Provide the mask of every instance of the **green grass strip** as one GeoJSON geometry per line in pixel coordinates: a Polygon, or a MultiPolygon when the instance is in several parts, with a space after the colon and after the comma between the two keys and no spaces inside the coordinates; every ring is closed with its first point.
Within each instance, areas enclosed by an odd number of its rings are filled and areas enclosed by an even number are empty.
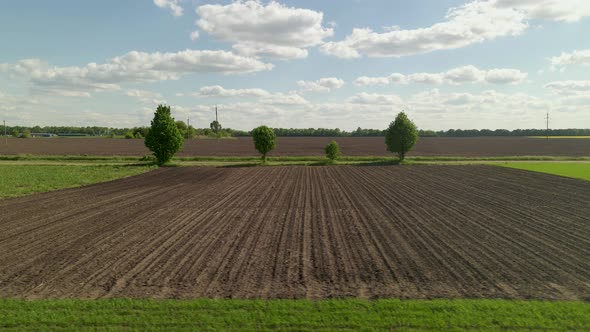
{"type": "Polygon", "coordinates": [[[300,331],[333,330],[523,330],[590,330],[590,304],[581,302],[522,301],[500,300],[409,300],[385,299],[381,300],[339,299],[315,301],[303,300],[217,300],[209,299],[187,300],[146,300],[124,299],[94,300],[40,300],[30,301],[3,299],[0,303],[0,329],[29,330],[53,330],[57,329],[84,330],[106,329],[157,330],[162,329],[206,331],[221,330],[295,330],[300,331]]]}
{"type": "MultiPolygon", "coordinates": [[[[154,160],[151,156],[104,156],[82,155],[33,155],[24,154],[20,155],[0,155],[0,161],[32,161],[36,160],[45,161],[110,161],[133,162],[145,162],[154,160]]],[[[565,156],[506,156],[484,157],[454,156],[410,156],[405,159],[409,161],[590,161],[590,156],[571,157],[565,156]]],[[[260,161],[260,156],[190,156],[186,157],[178,156],[173,158],[173,161],[206,161],[229,162],[247,162],[260,161]]],[[[328,160],[323,156],[278,156],[266,158],[268,161],[283,162],[289,162],[302,161],[316,162],[328,160]]],[[[396,158],[392,155],[390,156],[341,156],[338,160],[342,162],[354,161],[352,162],[388,161],[396,158]]]]}
{"type": "Polygon", "coordinates": [[[504,163],[500,163],[494,164],[500,166],[514,168],[518,169],[545,173],[586,180],[590,180],[590,163],[559,163],[551,162],[547,163],[539,162],[533,163],[511,162],[504,163]]]}
{"type": "Polygon", "coordinates": [[[140,174],[149,170],[154,169],[154,166],[130,166],[120,165],[112,166],[102,165],[98,166],[94,165],[85,166],[77,165],[6,165],[0,164],[0,198],[5,198],[22,196],[34,193],[45,192],[58,189],[75,187],[112,180],[124,177],[140,174]]]}

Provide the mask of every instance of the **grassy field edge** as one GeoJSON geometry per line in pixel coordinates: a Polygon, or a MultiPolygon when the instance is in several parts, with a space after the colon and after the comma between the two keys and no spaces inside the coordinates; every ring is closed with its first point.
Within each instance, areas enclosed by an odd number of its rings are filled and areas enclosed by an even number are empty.
{"type": "Polygon", "coordinates": [[[0,199],[18,197],[36,193],[45,192],[61,189],[77,187],[96,183],[109,181],[141,174],[156,168],[155,166],[145,165],[136,166],[116,165],[88,165],[84,166],[76,165],[7,165],[0,163],[0,199]]]}
{"type": "Polygon", "coordinates": [[[512,168],[534,172],[538,172],[561,176],[590,181],[590,163],[547,163],[541,162],[537,163],[515,162],[505,162],[503,163],[494,163],[494,165],[504,167],[512,168]]]}
{"type": "Polygon", "coordinates": [[[490,330],[502,329],[519,330],[573,330],[590,328],[590,306],[589,302],[567,301],[519,301],[497,299],[415,300],[383,299],[379,300],[335,299],[314,301],[308,300],[246,300],[212,299],[178,300],[109,299],[95,300],[65,299],[31,301],[11,299],[0,299],[0,329],[120,329],[141,329],[254,330],[313,330],[356,329],[373,330],[410,329],[414,330],[467,329],[490,330]]]}
{"type": "MultiPolygon", "coordinates": [[[[103,156],[81,155],[0,155],[0,161],[4,162],[8,161],[19,162],[29,161],[62,162],[114,163],[148,163],[153,161],[152,156],[103,156]]],[[[471,161],[590,161],[590,156],[578,157],[550,156],[508,156],[486,157],[452,156],[410,156],[405,159],[409,162],[448,162],[471,161]]],[[[172,162],[209,162],[224,163],[247,162],[260,162],[260,156],[177,156],[172,159],[172,162]]],[[[391,162],[397,159],[393,156],[342,156],[338,159],[338,163],[373,162],[391,162]]],[[[323,156],[274,156],[266,158],[270,162],[324,162],[328,160],[323,156]]]]}

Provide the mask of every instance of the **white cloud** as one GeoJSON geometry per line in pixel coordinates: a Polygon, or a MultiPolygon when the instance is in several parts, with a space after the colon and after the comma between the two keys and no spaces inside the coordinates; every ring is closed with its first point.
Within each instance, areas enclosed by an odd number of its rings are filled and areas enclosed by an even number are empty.
{"type": "Polygon", "coordinates": [[[162,8],[169,9],[173,15],[178,17],[183,15],[183,8],[179,5],[180,1],[178,0],[153,0],[154,4],[159,7],[162,8]]]}
{"type": "Polygon", "coordinates": [[[288,94],[280,93],[276,93],[267,97],[261,98],[260,101],[265,104],[274,105],[304,105],[310,103],[306,99],[295,93],[286,93],[288,94]]]}
{"type": "Polygon", "coordinates": [[[486,40],[492,40],[498,37],[520,35],[527,27],[524,12],[510,8],[501,8],[488,1],[473,1],[462,6],[450,9],[444,22],[438,23],[426,28],[410,29],[405,30],[398,28],[381,33],[375,32],[369,28],[355,28],[352,33],[342,41],[325,43],[321,48],[323,53],[343,58],[357,58],[363,55],[371,57],[398,57],[416,54],[427,53],[438,50],[455,49],[486,40]]]}
{"type": "Polygon", "coordinates": [[[361,92],[352,97],[347,100],[349,103],[360,104],[383,105],[390,105],[393,107],[397,107],[402,106],[403,102],[402,98],[397,95],[391,94],[381,94],[361,92]]]}
{"type": "Polygon", "coordinates": [[[495,0],[494,3],[497,8],[513,8],[524,11],[529,18],[545,19],[548,20],[570,22],[575,22],[586,16],[590,16],[590,2],[586,0],[495,0]]]}
{"type": "Polygon", "coordinates": [[[569,80],[565,81],[556,81],[545,84],[545,88],[550,89],[553,93],[561,95],[577,95],[584,94],[590,97],[590,81],[586,80],[585,81],[581,80],[569,80]]]}
{"type": "Polygon", "coordinates": [[[307,48],[321,44],[324,39],[333,35],[333,29],[322,26],[323,13],[307,9],[289,7],[274,1],[264,4],[258,1],[237,1],[226,5],[210,4],[199,6],[196,11],[200,18],[197,22],[197,26],[217,39],[234,43],[233,49],[244,54],[287,59],[307,57],[307,48]]]}
{"type": "Polygon", "coordinates": [[[302,59],[308,57],[308,51],[305,49],[296,47],[288,46],[275,45],[253,42],[242,42],[231,46],[235,52],[244,56],[260,57],[264,57],[282,59],[302,59]]]}
{"type": "Polygon", "coordinates": [[[263,104],[274,105],[303,105],[309,102],[295,92],[287,93],[272,93],[262,89],[256,88],[232,89],[227,89],[221,86],[217,85],[215,86],[207,86],[200,88],[199,92],[190,94],[193,96],[198,97],[234,98],[257,98],[258,101],[263,104]]]}
{"type": "Polygon", "coordinates": [[[221,86],[217,85],[215,86],[209,86],[201,87],[198,93],[192,94],[193,96],[214,97],[221,97],[225,98],[230,97],[263,97],[271,95],[268,91],[261,89],[256,88],[244,89],[226,89],[221,86]]]}
{"type": "Polygon", "coordinates": [[[0,71],[8,71],[13,77],[26,79],[30,81],[33,92],[37,92],[70,96],[89,96],[90,91],[120,90],[119,84],[129,82],[150,82],[166,80],[176,80],[189,73],[208,73],[212,72],[230,74],[248,73],[272,69],[274,65],[265,63],[253,58],[249,58],[224,51],[188,50],[173,53],[148,53],[133,51],[122,56],[116,57],[103,64],[90,63],[82,67],[53,67],[37,59],[22,60],[14,64],[0,64],[0,71]]]}
{"type": "Polygon", "coordinates": [[[456,85],[470,83],[512,84],[520,83],[526,79],[527,74],[516,69],[497,69],[483,70],[471,65],[451,69],[445,72],[437,73],[417,73],[406,75],[395,73],[385,77],[371,77],[363,76],[356,79],[354,83],[358,86],[377,85],[382,85],[394,83],[399,84],[419,83],[426,84],[452,84],[456,85]]]}
{"type": "Polygon", "coordinates": [[[136,99],[142,103],[147,104],[155,104],[153,105],[161,104],[165,104],[166,102],[161,94],[156,92],[136,89],[128,89],[124,94],[128,96],[136,99]]]}
{"type": "Polygon", "coordinates": [[[516,69],[491,69],[493,70],[488,70],[485,77],[485,81],[489,83],[496,84],[514,84],[519,83],[525,80],[528,74],[520,71],[516,69]]]}
{"type": "Polygon", "coordinates": [[[384,85],[390,84],[390,78],[388,77],[376,77],[360,76],[362,77],[358,77],[355,81],[355,85],[360,86],[384,85]]]}
{"type": "Polygon", "coordinates": [[[342,87],[345,83],[342,79],[340,79],[333,77],[329,77],[327,78],[322,78],[318,80],[314,81],[302,81],[304,80],[297,81],[297,85],[301,87],[303,91],[318,92],[328,92],[334,89],[338,89],[342,87]]]}
{"type": "Polygon", "coordinates": [[[433,84],[442,84],[443,82],[443,75],[441,74],[423,73],[414,73],[416,74],[412,74],[408,75],[402,80],[400,76],[395,76],[400,78],[399,84],[400,83],[407,83],[414,82],[412,83],[433,84]]]}
{"type": "Polygon", "coordinates": [[[196,30],[190,33],[190,39],[193,41],[197,40],[200,36],[199,31],[196,31],[196,30]]]}
{"type": "Polygon", "coordinates": [[[590,48],[585,50],[575,50],[570,53],[563,52],[558,56],[552,57],[549,59],[554,70],[557,67],[564,67],[570,65],[590,65],[590,48]]]}

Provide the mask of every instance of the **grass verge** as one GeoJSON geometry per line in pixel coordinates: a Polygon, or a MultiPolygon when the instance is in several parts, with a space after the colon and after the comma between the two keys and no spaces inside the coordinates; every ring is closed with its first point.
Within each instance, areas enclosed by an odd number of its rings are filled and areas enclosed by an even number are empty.
{"type": "Polygon", "coordinates": [[[20,330],[53,330],[60,329],[83,330],[110,329],[150,330],[275,330],[447,330],[590,330],[590,304],[582,302],[490,300],[408,300],[386,299],[381,300],[337,299],[316,301],[302,300],[217,300],[209,299],[187,300],[147,300],[125,299],[87,300],[39,300],[31,301],[4,299],[0,301],[0,328],[20,330]]]}
{"type": "Polygon", "coordinates": [[[545,173],[580,179],[586,180],[590,181],[590,163],[545,163],[541,162],[535,163],[511,162],[506,162],[504,163],[496,163],[495,165],[525,170],[545,173]]]}
{"type": "MultiPolygon", "coordinates": [[[[548,138],[551,139],[590,139],[590,136],[549,136],[548,138]]],[[[547,139],[547,137],[548,136],[529,136],[530,138],[547,139]]]]}
{"type": "Polygon", "coordinates": [[[34,193],[43,192],[59,189],[75,187],[117,179],[142,173],[154,168],[154,166],[140,165],[142,166],[122,165],[111,166],[109,165],[89,165],[85,166],[77,165],[10,165],[0,164],[0,199],[5,198],[22,196],[34,193]]]}
{"type": "MultiPolygon", "coordinates": [[[[150,164],[154,159],[149,156],[100,156],[78,155],[53,156],[31,155],[0,155],[0,160],[3,164],[28,165],[85,165],[89,164],[102,165],[150,164]]],[[[562,162],[567,161],[590,162],[590,157],[527,156],[472,157],[442,156],[413,156],[406,158],[405,163],[439,163],[443,164],[464,163],[489,163],[501,161],[541,161],[562,162]]],[[[259,156],[245,156],[240,157],[230,156],[193,156],[191,157],[176,157],[172,159],[171,165],[182,166],[252,166],[262,164],[259,156]]],[[[268,157],[266,165],[274,166],[289,165],[323,165],[332,164],[324,156],[281,156],[277,157],[268,157]]],[[[385,165],[398,163],[393,156],[341,156],[335,164],[342,165],[355,165],[364,164],[371,165],[380,164],[385,165]]]]}

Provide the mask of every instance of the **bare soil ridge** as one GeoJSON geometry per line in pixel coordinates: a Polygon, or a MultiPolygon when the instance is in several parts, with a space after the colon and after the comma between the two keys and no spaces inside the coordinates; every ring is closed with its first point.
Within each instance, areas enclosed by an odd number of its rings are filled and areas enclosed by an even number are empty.
{"type": "MultiPolygon", "coordinates": [[[[519,156],[590,156],[590,139],[555,139],[547,140],[523,137],[478,137],[474,138],[421,138],[408,156],[454,156],[477,157],[519,156]]],[[[142,156],[150,154],[142,140],[134,140],[95,138],[62,138],[42,139],[9,139],[7,144],[0,142],[0,155],[32,154],[37,155],[86,155],[109,156],[142,156]]],[[[343,154],[349,156],[393,156],[386,149],[383,137],[278,137],[277,149],[271,152],[268,156],[325,156],[324,148],[330,141],[335,140],[339,143],[343,154]]],[[[177,156],[256,156],[260,154],[255,150],[250,136],[234,139],[203,139],[187,140],[177,156]]]]}
{"type": "Polygon", "coordinates": [[[421,298],[489,298],[589,299],[590,292],[590,182],[491,166],[424,166],[353,167],[163,168],[138,176],[90,186],[0,201],[0,296],[31,298],[73,297],[92,298],[113,297],[194,298],[323,298],[343,296],[421,298]]]}

